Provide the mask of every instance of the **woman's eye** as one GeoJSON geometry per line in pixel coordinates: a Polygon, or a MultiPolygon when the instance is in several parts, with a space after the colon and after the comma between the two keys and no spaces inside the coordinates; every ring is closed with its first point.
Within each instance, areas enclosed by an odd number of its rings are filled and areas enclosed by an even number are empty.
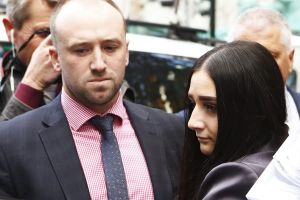
{"type": "Polygon", "coordinates": [[[206,109],[209,113],[217,113],[217,110],[216,105],[212,104],[206,104],[204,105],[206,109]]]}

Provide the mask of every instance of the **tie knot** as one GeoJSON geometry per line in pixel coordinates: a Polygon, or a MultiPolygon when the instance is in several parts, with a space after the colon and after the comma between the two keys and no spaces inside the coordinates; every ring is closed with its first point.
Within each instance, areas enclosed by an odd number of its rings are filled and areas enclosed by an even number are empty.
{"type": "Polygon", "coordinates": [[[91,124],[93,125],[103,134],[110,131],[113,131],[113,115],[109,114],[107,115],[100,117],[102,116],[96,116],[90,119],[91,124]]]}

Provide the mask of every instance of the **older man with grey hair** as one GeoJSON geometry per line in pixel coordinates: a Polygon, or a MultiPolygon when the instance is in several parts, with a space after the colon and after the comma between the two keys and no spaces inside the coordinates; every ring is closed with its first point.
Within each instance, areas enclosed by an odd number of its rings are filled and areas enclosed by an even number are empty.
{"type": "Polygon", "coordinates": [[[54,70],[50,61],[48,52],[51,45],[49,23],[51,14],[58,1],[56,0],[7,0],[6,15],[3,20],[3,24],[8,38],[12,44],[12,50],[5,54],[3,58],[2,66],[4,73],[0,83],[0,121],[9,119],[26,112],[39,107],[51,101],[57,94],[58,87],[62,87],[57,82],[61,74],[54,70]]]}
{"type": "MultiPolygon", "coordinates": [[[[263,45],[271,52],[279,67],[284,81],[286,82],[290,73],[292,70],[294,55],[294,49],[291,44],[291,32],[287,22],[279,12],[270,9],[262,8],[252,8],[247,10],[239,16],[230,33],[230,40],[242,40],[255,41],[263,45]]],[[[269,165],[247,195],[247,198],[252,200],[261,199],[282,199],[282,197],[288,197],[288,199],[294,199],[300,196],[289,192],[285,193],[298,184],[294,179],[290,179],[290,175],[300,169],[300,159],[292,158],[295,160],[288,160],[291,156],[291,150],[300,145],[294,143],[291,146],[286,144],[292,144],[290,141],[298,137],[300,124],[299,116],[300,110],[300,94],[287,87],[286,88],[287,118],[286,123],[289,127],[289,137],[278,151],[269,165]],[[294,165],[299,162],[298,166],[294,165]]]]}

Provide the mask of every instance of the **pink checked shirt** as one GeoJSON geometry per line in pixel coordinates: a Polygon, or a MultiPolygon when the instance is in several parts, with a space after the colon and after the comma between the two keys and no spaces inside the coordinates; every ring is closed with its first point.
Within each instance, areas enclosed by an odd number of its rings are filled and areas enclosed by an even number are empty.
{"type": "MultiPolygon", "coordinates": [[[[101,152],[100,147],[101,135],[87,120],[100,113],[96,113],[72,99],[63,90],[62,92],[61,99],[63,108],[67,118],[74,139],[78,154],[87,182],[90,194],[92,200],[107,200],[107,195],[105,181],[105,177],[102,165],[101,152]]],[[[121,97],[120,95],[117,101],[106,113],[111,113],[119,117],[114,118],[113,129],[117,139],[121,154],[128,188],[129,199],[134,200],[149,200],[154,199],[153,190],[147,165],[138,140],[129,119],[121,97]]]]}

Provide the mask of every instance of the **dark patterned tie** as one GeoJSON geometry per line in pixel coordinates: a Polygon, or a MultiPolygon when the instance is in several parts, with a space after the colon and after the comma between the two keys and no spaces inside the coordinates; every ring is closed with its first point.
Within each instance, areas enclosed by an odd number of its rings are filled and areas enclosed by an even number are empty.
{"type": "Polygon", "coordinates": [[[102,134],[101,148],[103,165],[105,176],[106,185],[108,198],[110,200],[128,200],[128,194],[125,175],[121,157],[120,152],[118,145],[117,140],[113,131],[113,115],[108,114],[108,115],[102,117],[98,116],[93,117],[90,121],[102,134]]]}

